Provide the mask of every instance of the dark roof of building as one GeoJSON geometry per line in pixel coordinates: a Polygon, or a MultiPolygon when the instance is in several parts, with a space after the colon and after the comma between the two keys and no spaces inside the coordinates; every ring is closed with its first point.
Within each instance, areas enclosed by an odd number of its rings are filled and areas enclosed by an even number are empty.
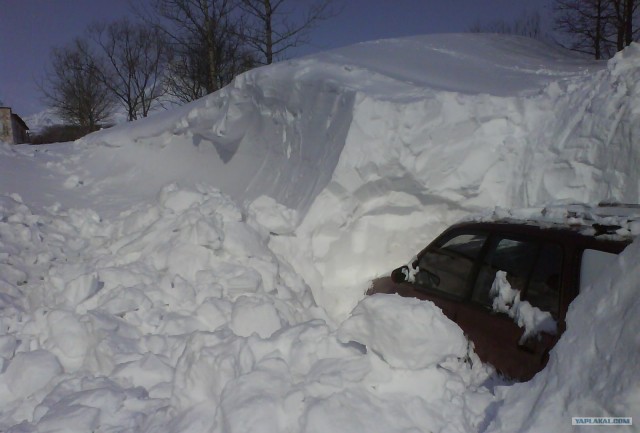
{"type": "Polygon", "coordinates": [[[11,114],[11,115],[13,119],[15,119],[24,129],[29,130],[29,128],[20,116],[14,113],[11,114]]]}

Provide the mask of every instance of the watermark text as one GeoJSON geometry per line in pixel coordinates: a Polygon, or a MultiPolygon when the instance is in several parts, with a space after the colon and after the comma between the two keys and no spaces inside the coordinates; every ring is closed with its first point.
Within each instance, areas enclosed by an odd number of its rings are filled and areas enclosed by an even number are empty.
{"type": "Polygon", "coordinates": [[[589,426],[599,425],[604,426],[629,426],[633,425],[632,417],[572,417],[572,425],[577,426],[582,426],[580,425],[589,426]]]}

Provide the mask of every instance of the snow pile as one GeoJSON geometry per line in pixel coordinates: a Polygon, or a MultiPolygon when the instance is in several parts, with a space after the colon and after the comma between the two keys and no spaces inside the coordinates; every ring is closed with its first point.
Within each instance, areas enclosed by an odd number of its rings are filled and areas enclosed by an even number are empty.
{"type": "MultiPolygon", "coordinates": [[[[414,85],[412,93],[398,91],[380,96],[382,90],[358,93],[355,100],[352,125],[346,138],[345,146],[330,183],[317,198],[297,231],[299,243],[292,251],[305,250],[306,257],[291,257],[292,262],[310,284],[325,288],[316,298],[320,304],[344,317],[354,305],[369,279],[404,263],[445,227],[463,216],[482,208],[543,206],[550,202],[596,203],[603,200],[633,203],[640,201],[639,178],[640,149],[632,144],[640,134],[640,120],[634,103],[640,91],[640,49],[635,45],[608,64],[551,59],[540,55],[535,43],[529,41],[538,69],[516,66],[520,87],[508,93],[503,83],[505,59],[519,66],[522,61],[511,49],[498,58],[478,42],[493,46],[497,39],[514,49],[518,40],[506,40],[485,36],[459,50],[446,51],[437,63],[425,66],[424,80],[401,82],[405,85],[414,85]],[[424,83],[431,87],[434,67],[442,73],[435,78],[442,81],[448,70],[451,84],[462,70],[454,66],[460,57],[472,63],[481,57],[491,59],[482,65],[490,68],[499,80],[461,81],[460,88],[419,87],[424,83]],[[344,293],[344,282],[357,283],[349,294],[344,293]]],[[[398,49],[393,62],[385,62],[385,68],[402,69],[410,63],[398,49]]],[[[429,37],[413,45],[405,54],[428,50],[434,40],[429,37]]],[[[357,50],[353,47],[353,57],[343,56],[344,63],[354,63],[357,50]]],[[[443,46],[449,47],[458,40],[454,37],[443,46]]],[[[432,59],[428,54],[413,59],[432,59]]],[[[385,50],[385,43],[375,46],[385,50]]]]}
{"type": "Polygon", "coordinates": [[[403,298],[396,295],[380,295],[367,298],[360,302],[351,315],[341,326],[337,338],[346,343],[353,341],[360,342],[372,350],[393,367],[415,369],[420,369],[439,364],[450,358],[466,358],[468,349],[468,343],[460,328],[448,319],[441,310],[431,303],[408,298],[403,298]],[[398,311],[404,311],[403,315],[398,315],[398,311]]]}
{"type": "MultiPolygon", "coordinates": [[[[582,292],[570,306],[567,316],[567,329],[552,352],[547,367],[529,382],[502,389],[498,394],[501,400],[495,419],[486,432],[507,432],[570,431],[571,417],[592,416],[609,416],[632,417],[635,424],[640,417],[640,352],[637,330],[640,325],[640,301],[638,294],[640,283],[640,242],[635,242],[621,254],[616,264],[582,292]]],[[[616,431],[632,432],[638,429],[633,427],[616,427],[616,431]]]]}
{"type": "Polygon", "coordinates": [[[338,319],[345,318],[363,294],[369,280],[404,262],[450,223],[481,208],[539,206],[558,200],[586,203],[604,201],[639,202],[640,150],[629,144],[639,132],[638,112],[633,103],[638,92],[640,49],[634,45],[608,63],[588,60],[530,39],[497,35],[431,35],[364,43],[250,71],[219,92],[178,109],[92,135],[74,145],[75,161],[55,161],[59,173],[67,173],[68,201],[75,203],[79,196],[87,198],[82,207],[90,207],[102,215],[115,216],[134,200],[148,200],[167,183],[176,182],[189,187],[202,183],[213,185],[239,202],[250,202],[265,195],[290,210],[285,237],[275,240],[271,248],[284,255],[314,291],[315,300],[338,319]]]}
{"type": "Polygon", "coordinates": [[[406,429],[465,432],[483,421],[482,409],[493,397],[481,384],[491,372],[480,365],[460,330],[432,305],[411,300],[376,297],[365,300],[350,319],[337,329],[314,304],[309,289],[289,266],[268,249],[265,234],[291,215],[269,214],[270,229],[251,219],[245,222],[243,213],[229,198],[206,186],[193,190],[170,185],[162,190],[153,204],[141,204],[109,222],[90,210],[52,210],[46,215],[34,215],[17,195],[0,200],[0,243],[2,275],[0,358],[0,431],[105,431],[109,430],[246,432],[251,431],[349,431],[355,430],[388,431],[402,418],[406,429]],[[473,409],[460,418],[459,413],[468,405],[473,409]],[[412,341],[417,347],[403,346],[400,341],[412,341]],[[434,335],[423,332],[432,327],[434,335]]]}
{"type": "Polygon", "coordinates": [[[520,339],[521,344],[530,337],[538,335],[541,331],[551,334],[556,334],[557,330],[557,324],[550,313],[533,306],[529,302],[520,300],[520,291],[513,289],[507,279],[507,273],[503,271],[497,271],[496,275],[489,294],[492,299],[492,309],[497,312],[505,313],[514,320],[519,327],[524,328],[524,331],[520,339]]]}
{"type": "MultiPolygon", "coordinates": [[[[362,299],[367,280],[405,262],[450,223],[480,208],[539,207],[550,202],[639,201],[639,135],[640,47],[635,44],[607,64],[588,61],[524,38],[472,35],[436,35],[368,43],[250,71],[223,90],[184,107],[90,135],[77,142],[42,148],[0,145],[0,431],[92,431],[339,432],[568,430],[571,415],[638,415],[637,343],[633,332],[640,309],[632,294],[637,287],[640,252],[635,244],[609,274],[571,306],[567,332],[551,355],[549,367],[529,383],[495,392],[490,369],[480,364],[458,329],[429,303],[383,296],[362,299]]],[[[624,230],[636,234],[638,227],[630,223],[624,230]]]]}

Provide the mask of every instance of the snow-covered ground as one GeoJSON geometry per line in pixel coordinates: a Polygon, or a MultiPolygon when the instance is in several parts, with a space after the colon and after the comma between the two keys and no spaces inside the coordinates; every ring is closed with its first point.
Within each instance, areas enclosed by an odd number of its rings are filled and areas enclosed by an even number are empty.
{"type": "Polygon", "coordinates": [[[404,263],[447,225],[477,210],[496,207],[532,207],[554,202],[640,201],[640,79],[640,45],[633,45],[608,63],[590,61],[525,38],[469,34],[425,36],[365,43],[254,70],[237,78],[230,86],[195,103],[91,135],[77,142],[38,147],[0,145],[0,431],[291,432],[459,432],[570,431],[573,416],[640,416],[640,345],[636,333],[640,320],[640,247],[636,243],[571,306],[565,333],[551,355],[548,367],[527,384],[505,384],[477,359],[460,330],[430,303],[390,296],[362,297],[370,279],[404,263]]]}

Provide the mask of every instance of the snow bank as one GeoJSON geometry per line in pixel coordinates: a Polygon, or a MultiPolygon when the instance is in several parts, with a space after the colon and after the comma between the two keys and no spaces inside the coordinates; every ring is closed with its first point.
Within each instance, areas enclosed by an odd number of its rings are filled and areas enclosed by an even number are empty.
{"type": "Polygon", "coordinates": [[[633,297],[640,254],[635,244],[600,282],[607,291],[590,290],[572,306],[567,328],[545,371],[530,382],[495,392],[490,369],[480,364],[456,328],[431,305],[389,297],[362,298],[368,279],[406,262],[445,226],[479,208],[543,206],[550,202],[639,201],[638,98],[640,47],[633,45],[608,63],[594,63],[523,38],[470,34],[430,36],[367,43],[251,71],[220,92],[175,110],[90,135],[81,141],[40,148],[0,144],[0,430],[13,432],[58,431],[373,431],[567,431],[571,416],[633,415],[638,402],[637,346],[633,332],[639,312],[633,297]]]}
{"type": "MultiPolygon", "coordinates": [[[[533,44],[529,60],[538,62],[540,75],[530,68],[518,68],[521,87],[512,93],[504,92],[502,63],[492,63],[497,80],[487,87],[487,82],[480,80],[475,93],[466,87],[467,80],[458,91],[416,86],[413,97],[382,97],[374,92],[358,94],[354,106],[353,121],[342,153],[330,183],[316,199],[297,231],[299,244],[290,251],[305,251],[306,257],[291,257],[292,261],[312,287],[324,287],[313,292],[318,302],[342,318],[348,313],[364,290],[366,281],[407,261],[445,227],[462,217],[481,208],[542,206],[552,202],[596,203],[603,200],[635,203],[640,201],[639,178],[640,151],[632,142],[640,135],[638,113],[635,102],[638,93],[640,50],[636,44],[608,63],[565,63],[540,55],[542,48],[533,44]],[[346,295],[343,288],[346,282],[354,289],[346,295]]],[[[452,79],[460,70],[453,65],[459,56],[472,63],[483,55],[495,62],[495,54],[472,44],[450,54],[452,63],[439,64],[443,76],[449,66],[452,79]]],[[[500,59],[521,63],[514,39],[478,39],[491,47],[498,40],[510,47],[500,59]]],[[[390,63],[400,69],[406,64],[399,61],[390,63]]],[[[429,46],[430,36],[422,42],[429,46]]]]}
{"type": "MultiPolygon", "coordinates": [[[[53,168],[66,175],[66,190],[53,194],[65,207],[86,196],[84,206],[110,217],[132,206],[129,202],[149,200],[160,188],[173,181],[192,188],[199,183],[211,184],[241,203],[267,196],[291,212],[270,231],[280,236],[271,247],[283,254],[310,285],[319,304],[337,318],[344,319],[361,297],[369,280],[404,262],[450,223],[481,208],[538,206],[559,200],[593,203],[601,200],[639,202],[638,148],[629,144],[638,133],[638,113],[633,102],[638,91],[639,48],[634,45],[608,63],[588,60],[530,39],[497,35],[431,35],[364,43],[250,71],[220,91],[192,104],[136,122],[96,133],[73,145],[74,161],[50,161],[53,168]]],[[[268,213],[264,201],[259,206],[261,215],[268,213]]]]}
{"type": "MultiPolygon", "coordinates": [[[[571,417],[594,416],[633,417],[634,424],[640,416],[640,355],[637,332],[640,323],[640,302],[638,295],[640,276],[640,242],[635,242],[623,252],[615,265],[581,293],[571,305],[567,317],[567,329],[551,353],[547,367],[529,382],[502,389],[498,394],[501,400],[495,418],[486,432],[506,432],[571,431],[571,417]]],[[[624,427],[616,427],[616,431],[637,431],[637,427],[624,427]]]]}

